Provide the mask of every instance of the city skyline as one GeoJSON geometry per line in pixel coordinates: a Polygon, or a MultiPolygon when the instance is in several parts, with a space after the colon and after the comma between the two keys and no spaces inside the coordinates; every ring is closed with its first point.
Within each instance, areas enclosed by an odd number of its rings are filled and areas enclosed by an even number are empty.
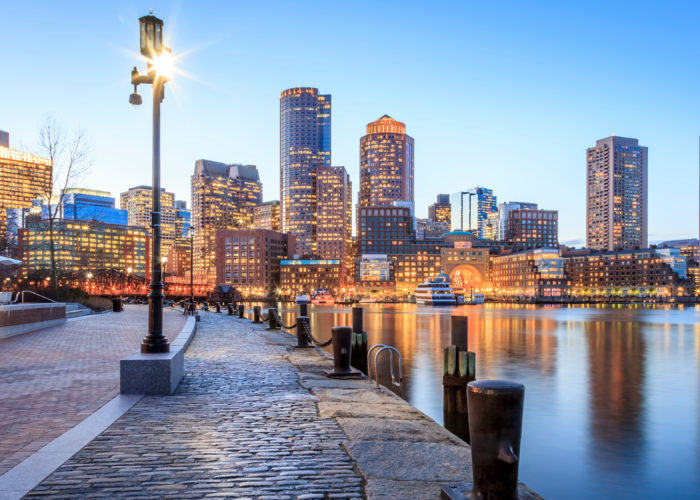
{"type": "MultiPolygon", "coordinates": [[[[382,5],[356,35],[332,22],[315,35],[341,30],[322,47],[323,70],[310,66],[311,54],[284,59],[287,51],[310,40],[293,26],[300,19],[338,18],[359,19],[354,11],[314,12],[311,5],[293,13],[285,9],[264,13],[256,7],[209,4],[219,14],[212,21],[209,10],[182,5],[175,8],[156,2],[153,11],[167,21],[175,55],[195,49],[181,60],[181,66],[194,80],[177,75],[164,100],[163,186],[189,202],[189,178],[194,161],[202,157],[259,165],[264,201],[279,197],[279,92],[295,85],[311,85],[333,95],[333,164],[345,166],[355,187],[359,186],[359,140],[367,123],[386,113],[406,123],[415,142],[416,215],[423,218],[437,193],[452,192],[451,185],[488,185],[502,201],[530,199],[559,212],[560,241],[581,246],[585,240],[585,149],[595,140],[612,134],[638,138],[649,150],[649,242],[697,236],[697,147],[699,106],[691,92],[700,80],[697,70],[677,64],[696,49],[686,39],[694,12],[687,6],[684,16],[643,5],[632,14],[636,21],[583,46],[564,39],[555,49],[551,41],[566,32],[582,33],[595,9],[568,7],[537,20],[544,6],[514,7],[506,15],[482,6],[472,8],[462,22],[455,21],[466,7],[445,3],[452,15],[410,7],[403,13],[382,5]],[[359,36],[383,25],[387,27],[372,43],[404,47],[416,78],[398,80],[384,72],[362,84],[350,75],[362,68],[376,71],[381,61],[360,61],[363,50],[372,44],[359,36]],[[650,77],[629,82],[626,71],[615,66],[616,56],[606,54],[602,48],[624,42],[646,59],[650,77]],[[578,83],[586,73],[585,66],[574,62],[594,56],[607,76],[594,87],[578,83]],[[407,35],[397,35],[402,22],[409,26],[424,21],[436,40],[411,41],[407,35]],[[260,70],[249,81],[227,80],[228,73],[254,66],[260,70]],[[648,42],[643,30],[658,23],[662,35],[648,42]],[[301,37],[276,54],[276,41],[293,35],[301,37]],[[429,102],[416,101],[417,89],[433,88],[429,102]],[[549,146],[544,153],[527,147],[547,139],[549,146]],[[443,46],[432,62],[425,54],[443,46]],[[245,34],[261,32],[245,43],[245,34]],[[594,117],[588,116],[592,105],[598,106],[594,117]],[[234,20],[234,27],[225,27],[225,20],[234,20]],[[672,187],[677,195],[665,200],[672,187]],[[267,68],[255,66],[261,57],[267,68]],[[253,46],[268,35],[268,42],[253,46]],[[518,78],[504,78],[518,71],[518,78]],[[430,175],[439,167],[441,176],[430,175]]],[[[96,5],[88,13],[76,6],[45,5],[31,14],[42,36],[31,35],[21,19],[31,13],[19,4],[8,4],[8,19],[17,20],[2,33],[7,45],[23,44],[23,57],[10,52],[8,63],[20,77],[0,83],[2,94],[11,95],[0,128],[11,133],[11,147],[32,152],[41,118],[50,113],[67,127],[82,126],[94,142],[93,169],[80,185],[117,194],[137,184],[151,184],[147,171],[150,135],[144,109],[134,110],[127,103],[129,70],[135,63],[132,42],[143,5],[126,3],[122,7],[96,5]],[[62,41],[59,32],[78,28],[86,30],[87,40],[62,41]],[[52,72],[52,86],[36,76],[38,72],[52,72]],[[60,72],[57,65],[71,66],[72,72],[60,72]]],[[[591,34],[600,34],[611,21],[599,19],[591,34]]],[[[625,11],[615,5],[610,17],[625,11]]]]}

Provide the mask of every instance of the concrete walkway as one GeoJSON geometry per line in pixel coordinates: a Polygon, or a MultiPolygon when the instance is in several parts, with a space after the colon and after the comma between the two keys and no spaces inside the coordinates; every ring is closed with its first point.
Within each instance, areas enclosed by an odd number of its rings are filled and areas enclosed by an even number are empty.
{"type": "MultiPolygon", "coordinates": [[[[64,324],[0,340],[0,475],[31,455],[45,445],[73,427],[111,400],[119,392],[119,359],[138,350],[142,339],[147,331],[147,308],[143,306],[126,306],[123,312],[88,316],[68,321],[64,324]]],[[[166,310],[164,316],[164,329],[166,336],[178,333],[184,324],[185,316],[172,310],[166,310]]]]}

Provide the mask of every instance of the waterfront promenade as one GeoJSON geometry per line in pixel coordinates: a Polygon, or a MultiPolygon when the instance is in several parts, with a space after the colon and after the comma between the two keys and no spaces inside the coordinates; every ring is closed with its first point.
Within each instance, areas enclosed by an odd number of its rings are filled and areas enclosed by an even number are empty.
{"type": "Polygon", "coordinates": [[[32,490],[27,497],[82,497],[86,496],[150,498],[244,497],[253,498],[436,498],[445,483],[466,481],[471,477],[469,447],[433,421],[384,388],[377,390],[365,380],[332,380],[321,375],[332,364],[327,355],[316,349],[296,350],[291,347],[295,340],[293,336],[223,314],[203,313],[196,336],[185,356],[185,376],[175,396],[144,396],[130,410],[32,490]]]}
{"type": "MultiPolygon", "coordinates": [[[[0,476],[45,445],[79,423],[117,395],[119,391],[119,359],[138,350],[142,339],[147,332],[147,311],[146,307],[126,305],[123,312],[87,316],[68,321],[64,324],[0,340],[0,476]]],[[[166,310],[164,314],[164,332],[173,336],[184,326],[185,318],[174,310],[166,310]]]]}

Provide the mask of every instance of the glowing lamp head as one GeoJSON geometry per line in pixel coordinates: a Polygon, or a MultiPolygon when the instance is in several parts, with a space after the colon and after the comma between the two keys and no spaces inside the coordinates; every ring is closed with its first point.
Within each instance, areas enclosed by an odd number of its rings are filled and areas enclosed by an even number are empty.
{"type": "Polygon", "coordinates": [[[174,73],[174,67],[175,65],[171,50],[169,48],[165,48],[160,55],[151,60],[153,68],[158,76],[167,80],[171,80],[174,73]]]}
{"type": "Polygon", "coordinates": [[[140,28],[140,50],[141,54],[150,59],[154,59],[162,54],[163,48],[163,21],[152,15],[152,10],[150,10],[149,15],[139,18],[140,28]]]}

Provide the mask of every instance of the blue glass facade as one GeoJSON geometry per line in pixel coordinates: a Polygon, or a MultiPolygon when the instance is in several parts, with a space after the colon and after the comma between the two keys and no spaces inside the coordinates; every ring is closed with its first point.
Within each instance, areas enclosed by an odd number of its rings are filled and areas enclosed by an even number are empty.
{"type": "Polygon", "coordinates": [[[455,193],[450,196],[451,208],[451,227],[452,231],[470,231],[480,238],[485,238],[487,234],[488,216],[492,213],[497,212],[497,198],[491,189],[481,187],[477,187],[461,192],[455,193]]]}
{"type": "Polygon", "coordinates": [[[115,199],[105,192],[77,189],[75,190],[67,190],[63,199],[63,219],[94,221],[111,224],[123,225],[127,225],[128,221],[128,215],[126,210],[119,209],[115,208],[115,199]]]}

